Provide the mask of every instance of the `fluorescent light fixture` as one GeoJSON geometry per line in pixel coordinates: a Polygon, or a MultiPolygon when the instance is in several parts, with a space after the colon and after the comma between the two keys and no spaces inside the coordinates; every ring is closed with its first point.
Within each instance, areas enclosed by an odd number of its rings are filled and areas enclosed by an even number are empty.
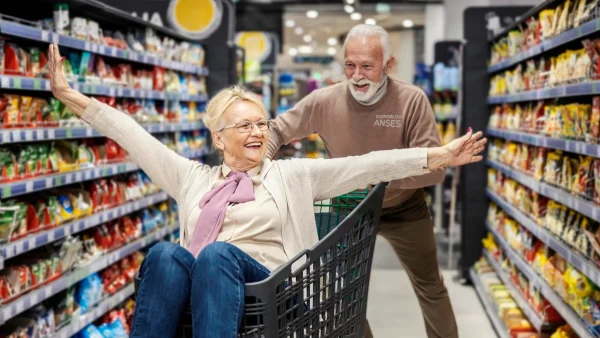
{"type": "Polygon", "coordinates": [[[402,24],[405,28],[409,28],[414,26],[414,22],[412,20],[408,19],[407,19],[403,21],[402,24]]]}
{"type": "Polygon", "coordinates": [[[313,48],[312,46],[304,45],[305,46],[301,46],[298,48],[298,52],[302,54],[309,54],[313,52],[313,48]]]}
{"type": "Polygon", "coordinates": [[[337,39],[334,37],[330,37],[327,41],[328,45],[333,46],[337,44],[337,39]]]}
{"type": "Polygon", "coordinates": [[[327,50],[328,55],[331,55],[332,56],[336,54],[336,49],[332,47],[329,47],[327,50]]]}
{"type": "Polygon", "coordinates": [[[346,3],[350,5],[354,4],[355,2],[355,0],[346,0],[346,3]]]}
{"type": "Polygon", "coordinates": [[[306,16],[313,19],[318,17],[318,12],[315,10],[310,10],[306,12],[306,16]]]}
{"type": "Polygon", "coordinates": [[[286,20],[285,25],[286,27],[291,28],[295,26],[295,21],[291,19],[287,19],[289,20],[286,20]]]}
{"type": "Polygon", "coordinates": [[[308,35],[305,35],[303,38],[304,42],[309,43],[312,41],[312,36],[308,35]]]}
{"type": "Polygon", "coordinates": [[[372,18],[369,18],[365,20],[365,24],[370,25],[376,25],[376,20],[372,18]]]}
{"type": "Polygon", "coordinates": [[[349,5],[345,5],[344,7],[344,11],[349,14],[354,12],[355,10],[354,6],[349,5]]]}
{"type": "Polygon", "coordinates": [[[355,21],[361,20],[362,18],[362,17],[361,13],[355,12],[350,15],[350,18],[355,21]]]}
{"type": "Polygon", "coordinates": [[[302,27],[296,27],[294,31],[296,35],[300,35],[303,34],[304,31],[303,31],[302,27]]]}
{"type": "Polygon", "coordinates": [[[296,56],[298,54],[298,50],[295,48],[291,48],[288,50],[288,54],[291,56],[296,56]]]}

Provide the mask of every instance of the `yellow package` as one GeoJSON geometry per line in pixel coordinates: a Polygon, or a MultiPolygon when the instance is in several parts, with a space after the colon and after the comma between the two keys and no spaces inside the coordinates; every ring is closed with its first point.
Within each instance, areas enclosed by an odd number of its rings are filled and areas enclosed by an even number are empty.
{"type": "Polygon", "coordinates": [[[578,123],[576,129],[576,138],[581,139],[585,139],[588,134],[589,130],[589,122],[591,114],[591,105],[587,104],[579,104],[578,117],[578,123]]]}
{"type": "Polygon", "coordinates": [[[566,0],[562,8],[559,19],[557,28],[556,28],[554,33],[557,35],[562,33],[568,29],[569,29],[569,20],[568,22],[569,15],[571,8],[571,2],[570,0],[566,0]]]}
{"type": "Polygon", "coordinates": [[[563,137],[572,138],[576,137],[576,124],[578,113],[579,113],[578,104],[568,104],[565,108],[561,109],[564,111],[558,116],[562,116],[562,131],[561,133],[563,137]]]}
{"type": "Polygon", "coordinates": [[[542,38],[548,38],[552,36],[553,34],[553,18],[556,12],[552,9],[548,9],[540,12],[539,17],[539,22],[540,22],[542,38]]]}

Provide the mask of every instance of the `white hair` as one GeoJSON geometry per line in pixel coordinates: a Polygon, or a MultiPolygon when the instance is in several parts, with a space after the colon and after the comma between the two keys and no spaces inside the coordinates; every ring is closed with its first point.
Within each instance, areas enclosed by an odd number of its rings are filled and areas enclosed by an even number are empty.
{"type": "Polygon", "coordinates": [[[360,24],[353,27],[349,32],[346,38],[343,47],[344,54],[346,50],[346,45],[349,40],[355,38],[363,38],[363,39],[376,36],[380,38],[381,45],[383,50],[383,55],[384,65],[390,60],[391,56],[391,42],[388,34],[386,30],[380,26],[364,24],[360,24]]]}

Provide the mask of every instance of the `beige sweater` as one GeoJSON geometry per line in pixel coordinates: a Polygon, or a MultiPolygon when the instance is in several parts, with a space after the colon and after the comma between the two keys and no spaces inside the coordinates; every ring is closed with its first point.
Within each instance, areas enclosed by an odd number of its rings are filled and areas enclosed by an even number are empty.
{"type": "MultiPolygon", "coordinates": [[[[318,242],[313,205],[314,201],[320,201],[375,184],[429,173],[427,166],[427,148],[422,148],[380,151],[360,156],[332,159],[297,159],[277,161],[265,160],[261,173],[264,185],[275,201],[281,218],[283,245],[288,257],[293,258],[305,249],[309,249],[318,242]]],[[[138,164],[149,176],[152,180],[178,202],[182,246],[187,248],[196,223],[200,198],[211,189],[214,183],[221,175],[222,166],[211,167],[185,158],[170,150],[146,131],[127,115],[93,99],[81,117],[101,133],[114,140],[129,153],[130,158],[138,164]]]]}

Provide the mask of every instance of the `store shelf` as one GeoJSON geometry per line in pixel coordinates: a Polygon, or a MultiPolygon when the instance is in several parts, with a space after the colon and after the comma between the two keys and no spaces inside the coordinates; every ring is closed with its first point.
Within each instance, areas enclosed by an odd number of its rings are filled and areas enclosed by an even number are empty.
{"type": "MultiPolygon", "coordinates": [[[[90,180],[136,171],[141,169],[138,165],[132,162],[95,166],[91,168],[77,171],[44,176],[8,183],[0,184],[0,198],[8,198],[57,187],[90,180]]],[[[195,149],[182,152],[179,154],[187,158],[195,158],[203,156],[208,153],[207,148],[195,149]]]]}
{"type": "Polygon", "coordinates": [[[571,194],[563,189],[555,187],[546,183],[537,181],[536,179],[518,170],[512,168],[493,160],[488,160],[488,165],[493,168],[501,172],[505,175],[515,180],[534,191],[540,194],[556,201],[596,221],[600,221],[600,206],[597,205],[589,201],[571,194]]]}
{"type": "Polygon", "coordinates": [[[68,338],[73,336],[86,327],[95,321],[100,318],[133,295],[135,291],[133,284],[130,284],[113,295],[102,301],[88,312],[78,318],[73,318],[70,324],[62,328],[53,335],[53,337],[60,338],[68,338]]]}
{"type": "MultiPolygon", "coordinates": [[[[526,299],[522,293],[518,290],[508,274],[492,256],[492,255],[484,249],[484,254],[498,276],[505,285],[507,289],[523,313],[528,319],[537,332],[542,332],[548,326],[544,324],[543,319],[535,310],[526,299]]],[[[494,235],[498,235],[494,231],[494,235]]]]}
{"type": "MultiPolygon", "coordinates": [[[[583,321],[559,296],[533,269],[518,253],[514,251],[502,237],[498,235],[492,227],[488,225],[488,228],[495,238],[497,243],[501,246],[506,257],[517,266],[517,267],[526,277],[531,285],[540,291],[544,298],[546,298],[563,318],[573,329],[578,334],[580,338],[591,338],[595,336],[587,330],[587,326],[583,321]]],[[[485,254],[493,268],[499,275],[504,272],[499,265],[487,251],[485,254]]]]}
{"type": "Polygon", "coordinates": [[[488,97],[488,104],[498,104],[518,102],[533,101],[548,99],[552,99],[565,97],[578,96],[595,95],[600,94],[600,81],[594,81],[590,82],[559,86],[551,88],[537,90],[505,95],[491,96],[488,97]]]}
{"type": "MultiPolygon", "coordinates": [[[[78,82],[70,82],[70,86],[81,93],[93,95],[128,98],[166,100],[190,101],[206,103],[208,97],[204,94],[196,95],[190,95],[184,93],[137,89],[113,86],[109,86],[98,84],[86,84],[78,82]]],[[[0,75],[0,88],[7,89],[50,91],[50,81],[45,79],[6,75],[0,75]]]]}
{"type": "MultiPolygon", "coordinates": [[[[104,137],[99,132],[92,128],[79,126],[79,127],[42,128],[29,128],[7,129],[0,129],[0,144],[37,141],[45,141],[67,139],[75,139],[99,137],[104,137]]],[[[183,131],[191,131],[204,129],[203,122],[196,122],[172,123],[162,123],[140,124],[148,133],[157,133],[183,131]]]]}
{"type": "Polygon", "coordinates": [[[155,242],[178,229],[178,225],[176,224],[159,229],[115,251],[105,254],[86,266],[75,270],[69,273],[57,280],[47,285],[28,293],[14,301],[8,304],[4,305],[0,308],[0,324],[1,324],[45,300],[74,285],[88,276],[105,268],[141,249],[155,242]]]}
{"type": "Polygon", "coordinates": [[[35,234],[13,242],[8,243],[0,247],[0,270],[3,269],[3,261],[33,250],[68,236],[88,229],[143,209],[161,202],[165,201],[170,197],[164,192],[160,192],[155,194],[144,197],[138,200],[127,203],[123,205],[95,213],[91,216],[76,220],[46,231],[35,234]]]}
{"type": "Polygon", "coordinates": [[[40,29],[15,22],[4,20],[0,20],[0,33],[6,35],[38,41],[50,43],[56,43],[61,46],[82,50],[105,56],[151,65],[155,65],[174,70],[204,76],[208,75],[208,69],[193,64],[168,60],[146,53],[142,53],[106,46],[99,44],[45,30],[40,29]]]}
{"type": "Polygon", "coordinates": [[[484,287],[481,280],[476,272],[471,267],[470,272],[470,277],[473,284],[476,292],[491,322],[499,338],[510,338],[508,329],[502,320],[500,319],[499,314],[496,308],[489,297],[485,292],[484,287]]]}
{"type": "Polygon", "coordinates": [[[487,189],[487,194],[492,201],[501,208],[511,217],[533,234],[537,238],[543,242],[552,249],[559,255],[568,261],[572,266],[585,275],[596,285],[600,285],[600,269],[591,261],[573,249],[567,244],[539,225],[525,214],[507,202],[491,190],[487,189]]]}
{"type": "Polygon", "coordinates": [[[541,135],[505,130],[490,128],[486,131],[488,136],[492,136],[539,147],[551,148],[588,156],[600,158],[600,145],[587,143],[582,141],[568,140],[548,137],[541,135]]]}
{"type": "Polygon", "coordinates": [[[593,33],[600,32],[600,19],[594,19],[579,26],[563,33],[558,36],[543,42],[539,45],[518,54],[500,63],[488,67],[488,73],[493,73],[508,68],[528,59],[539,55],[554,48],[559,47],[571,42],[582,38],[593,33]]]}

